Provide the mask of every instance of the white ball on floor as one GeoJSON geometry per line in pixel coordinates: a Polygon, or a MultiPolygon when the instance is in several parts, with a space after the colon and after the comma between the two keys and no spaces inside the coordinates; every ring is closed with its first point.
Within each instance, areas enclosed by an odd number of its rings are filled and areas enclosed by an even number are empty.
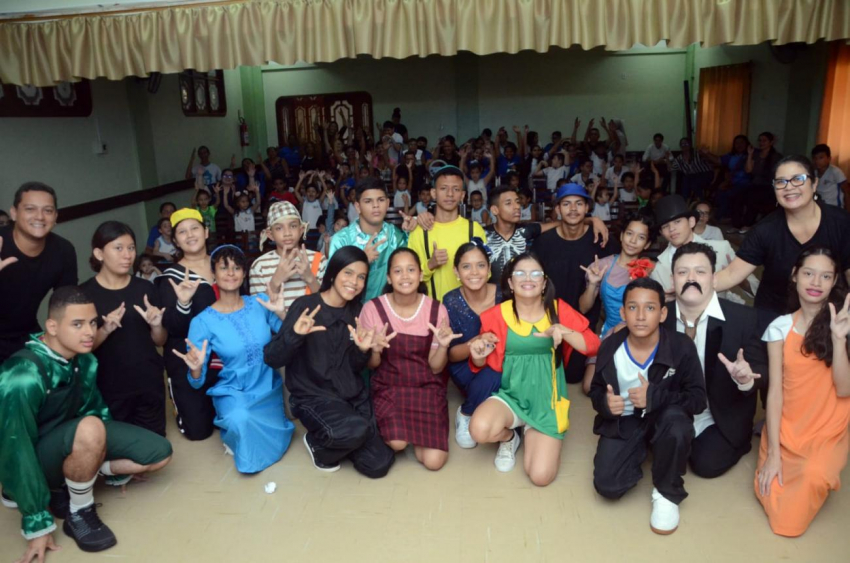
{"type": "Polygon", "coordinates": [[[264,489],[267,494],[271,494],[275,492],[276,488],[276,483],[274,482],[270,482],[265,485],[264,489]]]}

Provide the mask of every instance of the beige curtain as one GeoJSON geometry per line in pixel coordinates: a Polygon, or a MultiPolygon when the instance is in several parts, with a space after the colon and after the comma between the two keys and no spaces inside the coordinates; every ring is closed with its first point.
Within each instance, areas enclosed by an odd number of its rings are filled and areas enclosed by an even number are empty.
{"type": "Polygon", "coordinates": [[[201,71],[267,63],[326,62],[367,54],[377,58],[457,54],[460,49],[482,55],[500,52],[515,53],[523,49],[544,52],[554,46],[566,48],[576,44],[587,50],[600,46],[610,51],[630,49],[634,44],[654,45],[665,38],[671,47],[683,47],[696,42],[706,46],[722,44],[747,45],[772,40],[779,44],[850,38],[850,1],[844,0],[322,0],[258,0],[190,7],[174,7],[120,15],[86,15],[53,20],[0,23],[0,80],[6,83],[48,86],[60,81],[80,78],[145,76],[152,72],[174,73],[190,67],[201,71]]]}
{"type": "Polygon", "coordinates": [[[696,131],[697,147],[707,147],[712,153],[723,154],[729,151],[734,137],[740,134],[746,135],[748,128],[751,80],[751,64],[743,64],[704,68],[700,70],[696,131]]]}

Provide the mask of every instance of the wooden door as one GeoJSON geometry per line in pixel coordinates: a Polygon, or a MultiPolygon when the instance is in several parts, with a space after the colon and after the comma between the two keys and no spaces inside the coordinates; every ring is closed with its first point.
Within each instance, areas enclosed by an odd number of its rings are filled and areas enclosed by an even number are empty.
{"type": "Polygon", "coordinates": [[[315,127],[316,123],[324,129],[333,119],[340,129],[347,128],[346,137],[352,135],[355,128],[362,127],[369,132],[373,114],[371,94],[365,92],[340,93],[279,97],[276,102],[276,114],[279,146],[284,145],[289,134],[294,133],[302,145],[307,142],[319,143],[320,139],[315,127]]]}

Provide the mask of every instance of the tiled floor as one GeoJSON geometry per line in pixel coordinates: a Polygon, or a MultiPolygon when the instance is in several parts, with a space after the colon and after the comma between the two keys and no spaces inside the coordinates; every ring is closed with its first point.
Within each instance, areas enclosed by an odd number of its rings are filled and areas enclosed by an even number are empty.
{"type": "MultiPolygon", "coordinates": [[[[326,474],[313,470],[301,440],[301,427],[284,459],[258,476],[238,475],[216,436],[200,444],[183,440],[172,423],[168,431],[176,449],[172,464],[145,483],[131,483],[126,496],[99,484],[96,491],[102,517],[118,535],[119,545],[101,554],[83,554],[60,530],[55,537],[64,550],[49,556],[48,562],[112,560],[131,562],[305,561],[316,562],[524,562],[528,561],[615,562],[757,562],[792,561],[825,563],[850,561],[850,491],[834,492],[808,532],[802,538],[788,539],[773,535],[751,488],[757,452],[753,451],[728,474],[712,482],[688,475],[685,482],[690,496],[682,505],[680,530],[668,537],[653,535],[648,526],[651,484],[648,476],[619,502],[608,502],[594,493],[591,478],[595,439],[591,432],[593,410],[573,385],[572,427],[565,442],[560,473],[555,483],[544,489],[535,488],[523,473],[521,461],[511,474],[499,474],[493,466],[494,447],[485,445],[469,451],[456,448],[452,435],[450,460],[444,469],[433,474],[402,453],[387,478],[375,482],[359,476],[348,463],[338,473],[326,474]],[[277,492],[267,495],[262,488],[269,480],[277,482],[277,492]]],[[[18,512],[0,507],[0,561],[12,561],[23,553],[26,544],[19,534],[18,512]]],[[[454,391],[451,402],[453,413],[459,398],[454,391]]]]}

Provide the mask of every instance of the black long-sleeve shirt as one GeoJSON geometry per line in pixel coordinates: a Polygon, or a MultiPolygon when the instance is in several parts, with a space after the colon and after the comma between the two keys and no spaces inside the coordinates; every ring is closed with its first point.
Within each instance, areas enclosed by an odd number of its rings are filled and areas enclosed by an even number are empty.
{"type": "Polygon", "coordinates": [[[360,373],[367,365],[369,354],[361,351],[352,340],[348,326],[354,326],[361,309],[360,301],[348,303],[344,308],[335,308],[324,303],[319,293],[298,298],[291,306],[281,329],[264,348],[264,362],[273,368],[286,367],[286,386],[294,397],[326,396],[346,400],[350,400],[362,395],[366,384],[360,373]],[[294,332],[294,325],[305,309],[314,310],[319,304],[321,308],[315,318],[315,326],[322,326],[327,329],[303,336],[294,332]]]}

